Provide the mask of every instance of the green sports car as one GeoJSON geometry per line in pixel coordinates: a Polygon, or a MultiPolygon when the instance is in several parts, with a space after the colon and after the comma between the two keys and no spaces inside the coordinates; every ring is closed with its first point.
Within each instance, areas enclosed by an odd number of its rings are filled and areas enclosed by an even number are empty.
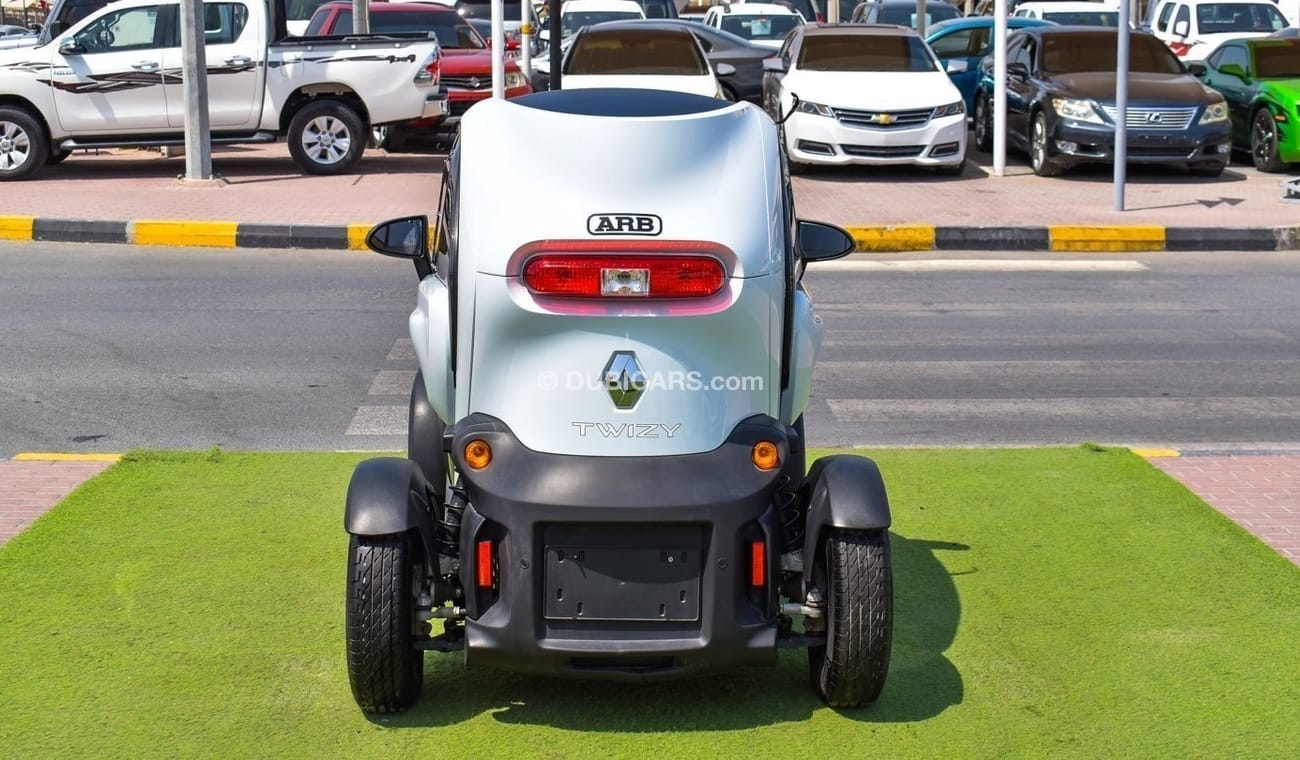
{"type": "Polygon", "coordinates": [[[1206,85],[1222,94],[1228,104],[1232,126],[1231,139],[1235,146],[1249,149],[1255,166],[1261,171],[1274,172],[1285,170],[1288,164],[1300,161],[1300,39],[1283,38],[1234,39],[1223,44],[1207,59],[1203,70],[1193,64],[1193,70],[1206,85]]]}

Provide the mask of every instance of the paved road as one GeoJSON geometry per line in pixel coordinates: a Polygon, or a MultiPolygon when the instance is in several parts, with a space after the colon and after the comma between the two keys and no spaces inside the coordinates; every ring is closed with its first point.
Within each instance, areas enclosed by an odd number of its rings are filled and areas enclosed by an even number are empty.
{"type": "MultiPolygon", "coordinates": [[[[1153,255],[990,259],[982,254],[861,259],[807,275],[828,329],[807,428],[814,444],[942,445],[1113,442],[1187,445],[1295,443],[1300,434],[1300,255],[1234,253],[1153,255]]],[[[416,280],[410,265],[368,254],[176,250],[26,244],[0,246],[0,454],[26,450],[120,451],[137,446],[290,449],[401,448],[406,394],[415,366],[404,331],[416,280]]]]}

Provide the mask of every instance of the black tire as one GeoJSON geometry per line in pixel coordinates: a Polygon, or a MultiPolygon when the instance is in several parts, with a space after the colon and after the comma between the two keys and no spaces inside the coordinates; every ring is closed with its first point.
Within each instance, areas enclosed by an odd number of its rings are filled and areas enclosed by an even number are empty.
{"type": "Polygon", "coordinates": [[[429,403],[421,371],[418,371],[411,392],[408,421],[408,457],[419,466],[440,504],[445,503],[447,482],[449,470],[448,457],[443,448],[443,437],[446,427],[444,421],[439,418],[429,403]]]}
{"type": "Polygon", "coordinates": [[[1050,138],[1047,133],[1046,116],[1040,111],[1034,115],[1031,124],[1029,139],[1029,158],[1031,168],[1037,176],[1046,177],[1056,176],[1062,173],[1063,168],[1051,160],[1050,138]]]}
{"type": "Polygon", "coordinates": [[[1250,145],[1252,161],[1257,169],[1264,172],[1281,172],[1287,168],[1287,164],[1281,160],[1278,151],[1278,130],[1271,110],[1266,106],[1256,112],[1251,125],[1251,141],[1250,145]]]}
{"type": "Polygon", "coordinates": [[[289,150],[295,162],[304,173],[316,175],[333,175],[349,171],[359,162],[370,136],[362,120],[351,107],[341,101],[324,99],[312,101],[301,108],[292,118],[287,135],[289,150]]]}
{"type": "Polygon", "coordinates": [[[71,155],[71,151],[61,150],[55,147],[51,146],[49,155],[47,159],[47,165],[56,165],[61,163],[71,155]]]}
{"type": "Polygon", "coordinates": [[[723,95],[724,99],[730,102],[738,102],[740,99],[734,89],[727,85],[720,85],[720,89],[723,95]]]}
{"type": "Polygon", "coordinates": [[[49,147],[44,128],[28,111],[15,107],[0,107],[0,181],[9,181],[27,179],[47,162],[49,155],[49,147]]]}
{"type": "Polygon", "coordinates": [[[853,708],[867,706],[879,697],[887,676],[891,652],[893,607],[890,548],[887,530],[859,531],[834,529],[829,532],[815,565],[814,574],[825,595],[826,646],[809,647],[810,675],[814,689],[832,707],[853,708]]]}
{"type": "Polygon", "coordinates": [[[1189,165],[1188,169],[1195,176],[1207,178],[1216,178],[1222,175],[1227,167],[1226,163],[1213,162],[1211,163],[1197,164],[1189,165]]]}
{"type": "Polygon", "coordinates": [[[983,152],[991,152],[993,148],[993,110],[990,96],[977,95],[975,102],[974,127],[974,140],[976,148],[983,152]]]}
{"type": "Polygon", "coordinates": [[[392,713],[407,709],[418,700],[423,684],[423,652],[412,645],[420,623],[415,616],[419,575],[422,571],[417,544],[409,534],[387,536],[352,536],[349,549],[346,617],[347,661],[352,692],[357,705],[366,713],[392,713]]]}

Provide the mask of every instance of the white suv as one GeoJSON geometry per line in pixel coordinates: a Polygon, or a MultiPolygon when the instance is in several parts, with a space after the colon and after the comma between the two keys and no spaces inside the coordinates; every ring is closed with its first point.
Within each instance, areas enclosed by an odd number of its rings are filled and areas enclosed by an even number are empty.
{"type": "Polygon", "coordinates": [[[1287,20],[1273,0],[1160,0],[1152,13],[1151,31],[1169,46],[1176,56],[1185,61],[1202,61],[1222,43],[1230,39],[1267,36],[1288,26],[1287,20]]]}

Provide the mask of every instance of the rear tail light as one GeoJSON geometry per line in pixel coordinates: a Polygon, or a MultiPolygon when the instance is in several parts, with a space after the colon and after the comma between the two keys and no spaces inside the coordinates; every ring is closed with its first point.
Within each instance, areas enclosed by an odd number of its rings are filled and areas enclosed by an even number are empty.
{"type": "Polygon", "coordinates": [[[712,254],[721,250],[716,244],[697,241],[578,240],[574,241],[548,241],[527,247],[522,273],[523,282],[534,295],[571,298],[624,298],[673,299],[709,297],[719,293],[725,285],[727,273],[721,259],[712,254]]]}
{"type": "Polygon", "coordinates": [[[1171,51],[1178,57],[1184,57],[1189,53],[1192,46],[1186,43],[1174,41],[1169,43],[1171,51]]]}

